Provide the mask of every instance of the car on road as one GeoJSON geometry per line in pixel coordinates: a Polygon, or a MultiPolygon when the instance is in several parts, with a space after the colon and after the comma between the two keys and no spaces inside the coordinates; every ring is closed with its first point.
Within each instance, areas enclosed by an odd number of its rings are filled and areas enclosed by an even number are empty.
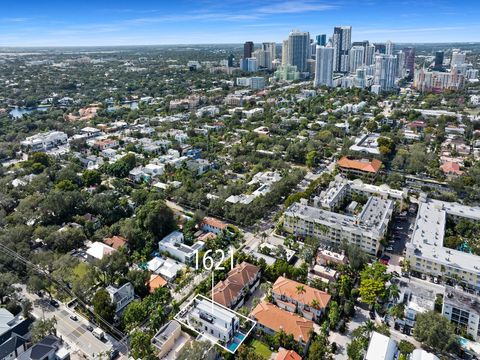
{"type": "Polygon", "coordinates": [[[86,326],[86,329],[91,332],[95,329],[94,328],[93,326],[89,324],[89,325],[86,326]]]}
{"type": "Polygon", "coordinates": [[[111,360],[116,359],[119,355],[119,350],[117,349],[113,349],[110,354],[110,358],[111,360]]]}
{"type": "Polygon", "coordinates": [[[78,320],[78,317],[77,316],[72,314],[72,315],[69,316],[71,320],[76,321],[78,320]]]}
{"type": "Polygon", "coordinates": [[[50,305],[56,308],[59,308],[60,306],[60,305],[56,300],[52,299],[51,301],[50,299],[50,305]]]}

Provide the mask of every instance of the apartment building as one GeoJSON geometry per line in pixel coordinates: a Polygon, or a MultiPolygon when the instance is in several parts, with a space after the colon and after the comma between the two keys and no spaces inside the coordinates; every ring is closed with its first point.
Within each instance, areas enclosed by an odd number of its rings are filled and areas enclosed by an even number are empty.
{"type": "Polygon", "coordinates": [[[260,268],[246,262],[242,262],[230,271],[226,279],[217,283],[213,290],[213,300],[226,307],[234,309],[241,307],[243,305],[245,296],[254,292],[260,282],[260,268]]]}
{"type": "Polygon", "coordinates": [[[394,207],[394,203],[392,200],[371,196],[358,214],[342,214],[307,205],[306,199],[302,199],[299,203],[292,204],[286,211],[284,215],[284,228],[287,232],[304,237],[309,236],[317,238],[326,243],[339,246],[344,242],[357,245],[364,251],[372,255],[377,255],[381,250],[382,246],[380,242],[387,232],[389,222],[393,213],[394,207]]]}
{"type": "Polygon", "coordinates": [[[344,156],[336,162],[339,169],[342,173],[349,174],[357,176],[365,176],[369,178],[375,178],[379,172],[382,165],[381,161],[376,159],[370,160],[366,159],[356,160],[350,159],[344,156]]]}
{"type": "Polygon", "coordinates": [[[448,318],[457,328],[465,331],[477,341],[480,339],[480,300],[477,296],[449,286],[446,286],[443,301],[442,314],[448,318]]]}
{"type": "Polygon", "coordinates": [[[331,296],[325,292],[319,290],[298,282],[283,277],[279,277],[273,285],[272,292],[273,302],[279,307],[290,312],[299,314],[309,320],[318,321],[325,312],[330,300],[331,296]]]}
{"type": "Polygon", "coordinates": [[[469,287],[478,290],[480,289],[480,256],[471,253],[445,247],[444,242],[445,232],[447,217],[451,218],[455,221],[463,218],[475,221],[480,221],[480,208],[453,203],[430,199],[425,196],[421,196],[416,220],[414,225],[414,229],[410,240],[406,245],[406,259],[409,260],[412,270],[428,274],[434,276],[440,276],[448,278],[456,278],[469,287]]]}

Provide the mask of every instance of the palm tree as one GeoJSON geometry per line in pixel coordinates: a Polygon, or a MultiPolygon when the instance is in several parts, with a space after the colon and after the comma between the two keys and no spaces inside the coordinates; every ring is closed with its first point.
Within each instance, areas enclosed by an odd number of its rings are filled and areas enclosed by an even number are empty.
{"type": "Polygon", "coordinates": [[[313,299],[310,305],[312,305],[310,306],[318,310],[320,307],[320,303],[315,299],[313,299]]]}
{"type": "Polygon", "coordinates": [[[390,298],[394,300],[395,304],[396,303],[400,296],[400,291],[397,285],[395,284],[391,284],[388,289],[388,293],[390,298]]]}
{"type": "Polygon", "coordinates": [[[296,288],[297,294],[300,294],[298,295],[305,293],[306,291],[304,285],[298,285],[296,288]]]}
{"type": "Polygon", "coordinates": [[[368,335],[368,338],[372,332],[375,331],[376,327],[375,323],[373,321],[369,320],[367,320],[364,325],[361,326],[363,331],[368,335]]]}

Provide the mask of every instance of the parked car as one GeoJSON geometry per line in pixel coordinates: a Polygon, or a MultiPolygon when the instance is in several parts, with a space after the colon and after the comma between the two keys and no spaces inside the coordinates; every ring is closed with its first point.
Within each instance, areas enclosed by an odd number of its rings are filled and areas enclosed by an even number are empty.
{"type": "Polygon", "coordinates": [[[50,301],[50,305],[56,308],[59,308],[60,304],[55,300],[53,299],[51,300],[50,301]]]}
{"type": "Polygon", "coordinates": [[[393,251],[393,247],[392,246],[388,246],[386,249],[386,251],[392,252],[393,251]]]}

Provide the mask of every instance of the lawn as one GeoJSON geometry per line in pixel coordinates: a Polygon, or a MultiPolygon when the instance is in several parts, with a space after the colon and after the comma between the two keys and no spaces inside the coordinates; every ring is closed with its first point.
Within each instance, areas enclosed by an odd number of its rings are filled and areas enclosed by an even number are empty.
{"type": "Polygon", "coordinates": [[[88,265],[83,262],[80,262],[73,270],[73,272],[77,277],[82,278],[87,273],[88,269],[88,265]]]}
{"type": "Polygon", "coordinates": [[[265,359],[269,359],[272,353],[272,352],[268,346],[264,343],[258,340],[254,339],[251,341],[250,341],[249,345],[254,348],[256,353],[260,355],[265,359]]]}

